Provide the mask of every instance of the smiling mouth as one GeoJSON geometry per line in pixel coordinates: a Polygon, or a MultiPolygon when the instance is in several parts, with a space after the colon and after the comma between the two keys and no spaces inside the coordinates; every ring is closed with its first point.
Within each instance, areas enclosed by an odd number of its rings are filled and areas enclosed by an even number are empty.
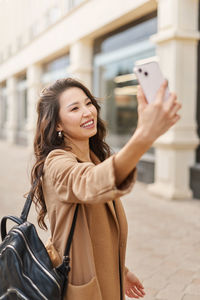
{"type": "Polygon", "coordinates": [[[82,125],[80,126],[84,128],[93,127],[94,123],[94,120],[92,120],[88,121],[87,123],[85,123],[82,125]]]}

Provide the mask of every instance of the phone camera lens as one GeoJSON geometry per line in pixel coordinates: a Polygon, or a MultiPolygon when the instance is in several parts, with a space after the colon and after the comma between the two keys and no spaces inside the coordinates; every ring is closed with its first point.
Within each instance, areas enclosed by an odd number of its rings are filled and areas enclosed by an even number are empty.
{"type": "Polygon", "coordinates": [[[140,67],[138,70],[141,74],[142,70],[140,67]]]}
{"type": "Polygon", "coordinates": [[[148,76],[148,72],[145,71],[144,74],[146,76],[148,76]]]}

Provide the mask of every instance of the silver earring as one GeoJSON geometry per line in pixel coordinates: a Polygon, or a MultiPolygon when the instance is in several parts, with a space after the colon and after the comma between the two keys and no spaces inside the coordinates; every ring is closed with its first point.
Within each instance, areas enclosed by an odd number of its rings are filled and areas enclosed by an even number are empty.
{"type": "Polygon", "coordinates": [[[63,137],[62,132],[63,131],[58,131],[58,137],[61,138],[63,137]]]}

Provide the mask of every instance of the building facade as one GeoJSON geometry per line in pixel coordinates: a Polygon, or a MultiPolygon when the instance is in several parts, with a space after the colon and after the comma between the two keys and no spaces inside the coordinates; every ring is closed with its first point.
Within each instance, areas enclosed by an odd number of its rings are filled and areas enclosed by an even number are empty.
{"type": "Polygon", "coordinates": [[[138,179],[148,184],[149,192],[171,199],[200,198],[200,149],[199,145],[200,127],[200,92],[198,83],[200,79],[199,20],[199,1],[195,0],[108,0],[42,0],[22,0],[18,1],[6,0],[0,0],[0,34],[1,38],[0,51],[0,139],[32,148],[36,116],[36,105],[40,90],[45,86],[57,79],[69,76],[79,79],[89,87],[100,102],[102,118],[106,121],[108,128],[107,141],[114,151],[118,151],[128,140],[135,130],[137,123],[137,101],[136,97],[137,81],[133,72],[134,63],[138,60],[158,56],[164,75],[169,81],[170,89],[176,92],[182,104],[181,119],[174,127],[156,141],[149,151],[142,157],[138,165],[138,179]]]}

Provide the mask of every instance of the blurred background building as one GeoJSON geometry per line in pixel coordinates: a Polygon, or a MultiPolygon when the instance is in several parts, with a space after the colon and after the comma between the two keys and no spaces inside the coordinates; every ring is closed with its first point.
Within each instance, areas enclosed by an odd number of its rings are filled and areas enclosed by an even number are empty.
{"type": "Polygon", "coordinates": [[[35,122],[36,122],[36,105],[40,90],[45,86],[59,78],[70,76],[80,79],[92,90],[93,94],[101,99],[102,117],[107,122],[108,128],[107,141],[114,151],[118,151],[128,140],[135,130],[137,122],[137,102],[136,97],[137,81],[132,71],[136,60],[149,58],[158,55],[164,75],[169,81],[170,89],[177,92],[179,100],[182,102],[181,119],[173,128],[155,142],[153,146],[142,158],[138,166],[138,180],[149,184],[149,192],[172,199],[200,198],[200,149],[199,145],[200,127],[200,94],[199,83],[200,79],[199,16],[199,1],[195,0],[66,0],[0,0],[0,138],[6,142],[24,145],[27,149],[32,148],[35,122]]]}

